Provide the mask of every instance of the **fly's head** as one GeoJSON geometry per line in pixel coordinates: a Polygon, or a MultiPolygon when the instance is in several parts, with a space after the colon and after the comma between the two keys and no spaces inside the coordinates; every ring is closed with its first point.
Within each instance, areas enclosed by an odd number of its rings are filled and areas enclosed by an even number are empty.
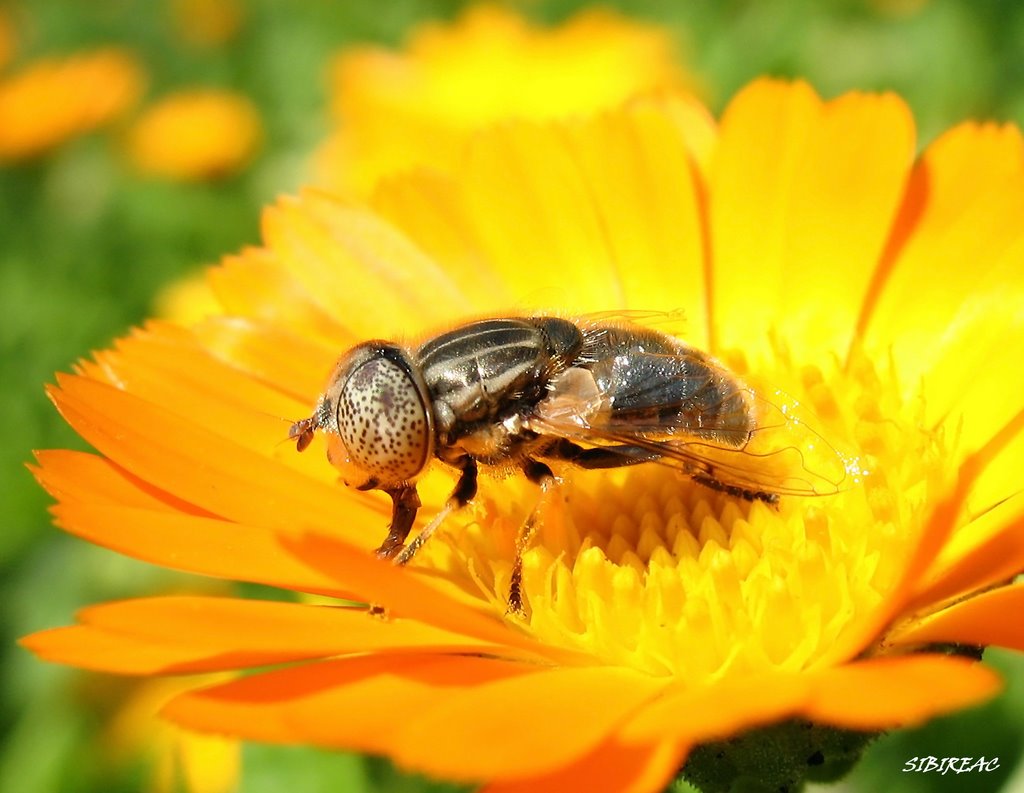
{"type": "Polygon", "coordinates": [[[327,436],[328,460],[339,469],[346,484],[359,489],[394,489],[412,480],[426,468],[433,455],[433,422],[428,391],[411,356],[399,346],[389,342],[371,341],[357,346],[340,359],[311,417],[294,423],[289,434],[300,452],[308,446],[318,429],[327,436]]]}

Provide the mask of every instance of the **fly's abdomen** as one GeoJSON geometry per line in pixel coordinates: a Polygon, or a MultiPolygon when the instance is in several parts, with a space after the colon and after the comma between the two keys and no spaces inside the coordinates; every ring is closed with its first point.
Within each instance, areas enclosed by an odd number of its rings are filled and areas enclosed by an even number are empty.
{"type": "Polygon", "coordinates": [[[649,330],[624,332],[613,328],[605,331],[587,350],[596,359],[585,367],[593,373],[599,392],[603,394],[609,427],[647,434],[687,435],[737,447],[746,443],[754,426],[749,393],[742,383],[701,352],[667,336],[649,330]]]}
{"type": "Polygon", "coordinates": [[[582,334],[569,322],[550,318],[528,319],[503,318],[478,321],[432,338],[418,349],[416,355],[432,398],[449,416],[442,424],[460,423],[466,425],[490,420],[518,405],[534,403],[543,397],[549,379],[571,358],[582,341],[582,334]]]}

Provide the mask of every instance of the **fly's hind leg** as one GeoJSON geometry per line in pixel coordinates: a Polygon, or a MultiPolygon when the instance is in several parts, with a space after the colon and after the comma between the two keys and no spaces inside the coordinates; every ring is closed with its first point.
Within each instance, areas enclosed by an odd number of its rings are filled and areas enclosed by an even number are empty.
{"type": "Polygon", "coordinates": [[[690,478],[695,482],[707,488],[749,501],[760,501],[771,506],[778,506],[779,500],[779,494],[745,488],[724,482],[715,477],[711,469],[707,473],[701,472],[693,472],[689,473],[690,478]]]}
{"type": "MultiPolygon", "coordinates": [[[[662,456],[647,447],[624,445],[589,448],[581,447],[567,440],[561,440],[547,452],[548,456],[560,458],[585,469],[604,469],[657,461],[662,456]]],[[[747,488],[729,483],[718,478],[712,465],[706,464],[699,466],[695,462],[692,467],[683,470],[691,480],[704,487],[749,501],[760,501],[771,506],[777,506],[779,502],[779,494],[747,488]]]]}
{"type": "MultiPolygon", "coordinates": [[[[444,505],[407,547],[400,544],[408,533],[408,528],[392,554],[385,558],[393,558],[396,565],[404,565],[409,562],[450,514],[465,506],[475,497],[477,490],[477,467],[474,459],[468,456],[460,459],[457,464],[461,469],[461,475],[452,493],[444,505]]],[[[389,537],[378,551],[378,555],[392,537],[390,532],[389,537]]]]}

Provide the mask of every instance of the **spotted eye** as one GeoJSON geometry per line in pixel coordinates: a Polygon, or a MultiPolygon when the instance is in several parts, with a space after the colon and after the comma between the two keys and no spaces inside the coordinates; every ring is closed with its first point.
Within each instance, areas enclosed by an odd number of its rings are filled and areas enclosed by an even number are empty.
{"type": "Polygon", "coordinates": [[[430,452],[430,429],[425,405],[419,389],[409,372],[399,364],[383,356],[375,356],[355,366],[338,396],[337,411],[338,434],[347,454],[347,463],[360,469],[366,476],[383,484],[403,482],[417,476],[427,464],[430,452]]]}

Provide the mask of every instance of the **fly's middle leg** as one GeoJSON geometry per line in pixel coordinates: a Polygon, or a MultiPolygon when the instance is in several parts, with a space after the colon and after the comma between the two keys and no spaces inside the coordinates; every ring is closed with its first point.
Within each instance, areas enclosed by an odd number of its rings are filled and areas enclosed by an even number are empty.
{"type": "Polygon", "coordinates": [[[689,477],[695,482],[709,489],[752,502],[760,501],[771,506],[777,506],[779,502],[779,494],[745,488],[722,481],[715,477],[713,469],[710,469],[707,473],[701,472],[689,472],[689,477]]]}
{"type": "Polygon", "coordinates": [[[630,445],[621,445],[586,448],[577,445],[568,440],[561,439],[544,451],[544,456],[569,462],[583,469],[593,470],[615,468],[657,461],[663,457],[652,449],[630,445]]]}
{"type": "Polygon", "coordinates": [[[522,594],[523,572],[523,555],[530,545],[536,532],[538,516],[550,492],[557,486],[557,480],[549,467],[544,463],[528,458],[522,465],[524,473],[531,481],[540,486],[542,491],[541,498],[519,531],[516,541],[515,553],[509,587],[509,612],[520,616],[524,614],[522,594]]]}

